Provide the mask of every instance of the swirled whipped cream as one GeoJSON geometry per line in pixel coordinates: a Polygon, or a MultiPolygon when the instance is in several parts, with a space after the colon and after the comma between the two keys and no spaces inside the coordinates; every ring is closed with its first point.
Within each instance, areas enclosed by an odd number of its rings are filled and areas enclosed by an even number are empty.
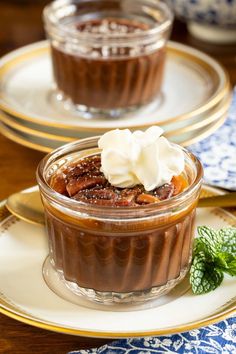
{"type": "Polygon", "coordinates": [[[166,183],[169,183],[174,175],[179,175],[184,169],[184,152],[177,146],[171,144],[166,138],[162,136],[163,131],[160,127],[154,126],[147,129],[145,132],[139,130],[132,133],[129,129],[120,130],[118,129],[107,132],[98,140],[98,145],[101,150],[101,170],[111,185],[118,187],[125,188],[132,187],[139,184],[143,185],[146,191],[150,191],[166,183]]]}

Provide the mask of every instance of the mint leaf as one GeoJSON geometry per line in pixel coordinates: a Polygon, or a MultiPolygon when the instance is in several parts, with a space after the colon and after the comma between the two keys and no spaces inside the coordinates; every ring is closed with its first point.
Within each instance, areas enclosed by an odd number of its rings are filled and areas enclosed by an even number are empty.
{"type": "Polygon", "coordinates": [[[196,255],[201,252],[207,252],[207,248],[204,242],[203,243],[200,237],[199,237],[195,239],[194,242],[193,254],[196,255]]]}
{"type": "Polygon", "coordinates": [[[214,259],[214,261],[218,268],[222,269],[227,268],[229,262],[231,262],[233,257],[229,254],[224,252],[219,252],[218,254],[217,252],[217,255],[214,259]]]}
{"type": "Polygon", "coordinates": [[[223,272],[227,273],[232,276],[236,276],[236,228],[223,228],[225,229],[220,229],[218,233],[221,239],[221,248],[220,252],[217,253],[216,262],[218,266],[223,272]]]}
{"type": "Polygon", "coordinates": [[[224,272],[230,274],[228,275],[235,276],[236,274],[236,257],[233,255],[229,253],[221,253],[219,254],[218,254],[216,259],[215,262],[216,266],[217,264],[217,268],[224,272]]]}
{"type": "Polygon", "coordinates": [[[200,226],[198,230],[199,237],[195,238],[194,244],[193,261],[190,270],[190,281],[194,294],[203,294],[215,289],[221,284],[225,273],[226,273],[232,276],[236,276],[236,228],[226,228],[218,230],[214,230],[211,228],[204,226],[200,226]]]}
{"type": "Polygon", "coordinates": [[[230,275],[231,276],[236,276],[236,261],[235,258],[232,262],[228,263],[227,267],[224,269],[222,269],[222,271],[230,275]]]}
{"type": "Polygon", "coordinates": [[[232,228],[226,228],[219,230],[219,235],[221,239],[221,252],[226,252],[234,255],[235,257],[236,255],[236,228],[232,228]]]}
{"type": "Polygon", "coordinates": [[[213,262],[209,261],[207,255],[201,250],[194,258],[192,265],[190,269],[190,283],[192,287],[193,293],[198,294],[202,294],[207,293],[217,288],[221,283],[223,279],[223,275],[222,271],[216,268],[213,262]]]}
{"type": "Polygon", "coordinates": [[[222,244],[220,235],[216,231],[211,228],[204,226],[200,226],[202,227],[198,227],[197,231],[198,229],[199,238],[204,245],[205,247],[205,252],[214,257],[221,248],[221,246],[222,244]]]}

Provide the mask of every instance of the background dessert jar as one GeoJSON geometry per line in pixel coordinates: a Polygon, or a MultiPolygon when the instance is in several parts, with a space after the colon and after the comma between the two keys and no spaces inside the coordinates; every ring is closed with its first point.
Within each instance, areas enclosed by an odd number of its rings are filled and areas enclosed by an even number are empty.
{"type": "MultiPolygon", "coordinates": [[[[105,303],[143,302],[159,296],[171,290],[187,273],[191,262],[195,215],[196,207],[200,191],[202,176],[202,168],[200,163],[192,154],[181,148],[184,153],[184,169],[183,174],[187,181],[187,186],[183,191],[168,199],[145,205],[126,206],[106,205],[102,203],[88,203],[84,200],[71,198],[58,192],[60,188],[51,182],[56,178],[63,194],[64,184],[72,170],[74,175],[81,173],[81,164],[78,170],[72,168],[75,161],[100,154],[97,144],[98,138],[87,138],[61,147],[45,157],[38,166],[37,178],[45,210],[47,231],[49,239],[49,264],[59,276],[61,281],[73,293],[93,301],[105,303]],[[63,176],[60,171],[66,171],[63,176]]],[[[90,193],[89,198],[97,196],[90,193]]],[[[97,157],[93,160],[97,163],[97,157]]]]}
{"type": "Polygon", "coordinates": [[[161,89],[166,51],[166,43],[170,33],[173,18],[171,12],[165,3],[153,0],[57,0],[46,6],[43,14],[46,32],[50,41],[54,77],[57,89],[57,98],[63,102],[64,106],[74,111],[78,111],[86,117],[95,117],[100,115],[110,117],[117,117],[125,112],[147,104],[156,99],[161,89]]]}

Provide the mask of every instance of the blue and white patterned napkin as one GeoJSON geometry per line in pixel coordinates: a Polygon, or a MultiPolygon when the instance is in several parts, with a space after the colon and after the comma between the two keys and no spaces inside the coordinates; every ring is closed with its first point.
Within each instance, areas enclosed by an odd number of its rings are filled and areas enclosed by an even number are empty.
{"type": "Polygon", "coordinates": [[[236,88],[235,86],[232,102],[227,119],[223,125],[213,134],[207,138],[189,147],[189,149],[202,161],[204,168],[204,178],[205,182],[216,186],[232,190],[236,190],[236,88]]]}
{"type": "Polygon", "coordinates": [[[118,340],[95,349],[76,351],[69,352],[69,354],[90,354],[94,353],[101,354],[161,354],[167,353],[172,354],[176,353],[181,354],[205,354],[209,353],[214,354],[236,354],[236,316],[227,320],[221,321],[220,323],[199,329],[195,329],[188,332],[172,335],[156,337],[135,338],[118,340]]]}
{"type": "MultiPolygon", "coordinates": [[[[180,334],[152,337],[124,339],[113,342],[96,349],[76,351],[71,352],[68,354],[89,354],[93,353],[102,354],[160,354],[167,353],[172,354],[176,353],[183,354],[204,354],[208,353],[215,354],[236,354],[236,316],[212,325],[180,334]]],[[[232,103],[227,120],[214,134],[200,142],[193,145],[188,148],[202,161],[204,168],[204,176],[205,182],[220,187],[236,190],[236,89],[235,87],[232,103]]]]}

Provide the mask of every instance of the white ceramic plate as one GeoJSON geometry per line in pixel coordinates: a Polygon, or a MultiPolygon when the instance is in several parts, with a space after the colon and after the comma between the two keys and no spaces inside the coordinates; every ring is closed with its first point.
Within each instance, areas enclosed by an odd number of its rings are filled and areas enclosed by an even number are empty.
{"type": "MultiPolygon", "coordinates": [[[[93,132],[88,131],[66,130],[60,129],[54,127],[46,126],[24,120],[11,115],[5,112],[0,111],[0,120],[6,125],[14,129],[37,137],[44,138],[51,140],[56,140],[60,142],[68,142],[76,139],[105,133],[106,130],[92,131],[93,132]]],[[[163,128],[167,137],[176,136],[176,137],[180,136],[184,133],[192,131],[198,129],[203,128],[212,123],[218,120],[222,115],[227,113],[229,106],[231,102],[231,94],[228,93],[218,104],[204,113],[191,118],[191,125],[189,120],[181,120],[171,125],[163,126],[163,128]]]]}
{"type": "MultiPolygon", "coordinates": [[[[184,287],[185,293],[181,292],[177,286],[171,293],[143,307],[129,308],[124,311],[111,308],[104,310],[104,306],[100,307],[90,308],[72,304],[56,295],[48,288],[43,279],[42,272],[42,266],[48,251],[46,234],[43,226],[36,226],[17,219],[12,216],[8,216],[3,204],[0,211],[2,221],[0,225],[0,311],[9,316],[23,322],[54,331],[78,335],[98,337],[121,337],[155,335],[180,332],[212,323],[224,318],[236,312],[236,285],[235,278],[225,276],[222,285],[214,291],[204,295],[193,295],[185,280],[181,283],[179,287],[184,287]]],[[[227,227],[231,225],[236,225],[236,218],[222,209],[199,209],[197,213],[197,225],[206,225],[216,228],[227,227]]],[[[206,189],[205,194],[212,194],[212,189],[206,189]]]]}
{"type": "Polygon", "coordinates": [[[187,120],[189,126],[193,123],[191,119],[209,110],[219,103],[229,92],[229,82],[228,77],[224,70],[216,61],[205,54],[190,47],[170,41],[168,47],[164,82],[162,94],[157,101],[147,107],[126,115],[119,119],[94,119],[90,120],[82,118],[77,114],[65,110],[52,99],[52,90],[53,82],[49,51],[48,42],[43,41],[19,49],[7,55],[0,60],[0,82],[1,86],[0,97],[0,107],[6,112],[21,119],[34,123],[53,127],[90,132],[96,132],[120,127],[144,127],[152,124],[167,125],[171,123],[171,127],[179,121],[187,120]]]}
{"type": "MultiPolygon", "coordinates": [[[[49,152],[54,149],[74,139],[54,135],[50,134],[37,134],[37,132],[30,129],[18,129],[14,123],[15,128],[5,123],[3,123],[4,119],[0,122],[0,132],[9,139],[22,145],[33,149],[45,152],[49,152]]],[[[227,108],[225,113],[219,115],[218,112],[207,118],[214,118],[212,122],[204,126],[197,129],[192,129],[192,127],[186,128],[182,130],[178,131],[176,129],[176,135],[166,134],[169,140],[176,143],[184,146],[188,146],[207,137],[220,127],[224,123],[227,113],[227,108]]],[[[77,139],[99,134],[100,133],[92,134],[83,132],[79,133],[78,131],[77,139]]]]}

